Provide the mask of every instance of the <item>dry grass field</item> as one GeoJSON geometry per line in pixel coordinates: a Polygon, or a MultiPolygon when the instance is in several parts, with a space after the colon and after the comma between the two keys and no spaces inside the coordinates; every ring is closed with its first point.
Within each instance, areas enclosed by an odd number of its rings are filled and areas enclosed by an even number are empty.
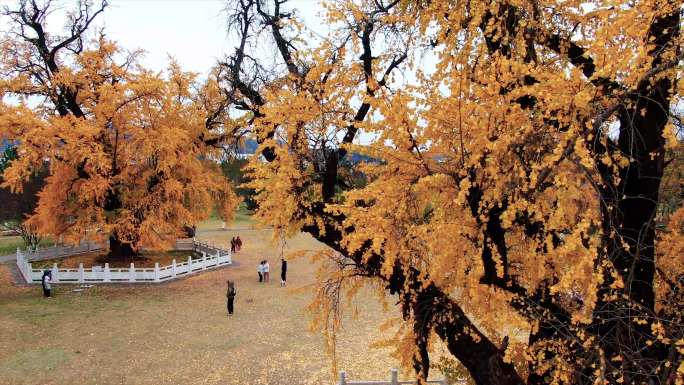
{"type": "MultiPolygon", "coordinates": [[[[312,295],[310,291],[296,290],[312,283],[317,266],[306,257],[289,261],[288,288],[279,288],[280,263],[278,259],[279,249],[270,244],[271,230],[239,230],[244,249],[233,257],[236,265],[161,285],[119,286],[96,286],[81,293],[73,292],[69,286],[58,287],[55,298],[47,300],[40,297],[40,287],[13,287],[6,266],[0,265],[0,384],[318,384],[333,384],[330,360],[326,355],[322,335],[308,331],[310,316],[304,310],[312,295]],[[225,302],[226,279],[235,279],[237,288],[236,313],[231,319],[226,315],[225,302]],[[257,284],[256,261],[268,257],[271,267],[271,283],[264,285],[257,284]]],[[[370,349],[368,345],[378,337],[378,324],[396,314],[384,313],[376,298],[362,295],[359,320],[347,318],[338,342],[339,368],[346,370],[351,379],[386,379],[389,368],[398,366],[387,350],[370,349]]],[[[235,231],[212,230],[210,225],[203,225],[200,237],[227,246],[235,231]]],[[[307,235],[299,235],[288,241],[288,250],[312,250],[322,246],[307,235]]]]}

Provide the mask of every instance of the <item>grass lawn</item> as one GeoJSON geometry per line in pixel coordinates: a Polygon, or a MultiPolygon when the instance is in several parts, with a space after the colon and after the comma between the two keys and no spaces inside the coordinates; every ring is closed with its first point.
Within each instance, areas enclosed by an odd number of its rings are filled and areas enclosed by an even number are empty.
{"type": "MultiPolygon", "coordinates": [[[[20,236],[0,236],[0,255],[12,254],[16,252],[17,247],[24,249],[26,248],[22,239],[20,236]]],[[[40,241],[40,246],[45,246],[45,247],[54,245],[52,239],[46,238],[40,241]]]]}
{"type": "Polygon", "coordinates": [[[105,263],[109,263],[110,268],[125,268],[129,267],[132,261],[136,267],[143,268],[153,268],[157,262],[161,266],[171,265],[174,258],[179,263],[185,262],[190,255],[195,259],[201,259],[201,256],[194,255],[189,251],[165,251],[161,252],[153,251],[143,251],[140,255],[130,259],[110,261],[107,257],[107,251],[99,251],[97,252],[87,253],[65,258],[50,259],[32,262],[33,268],[49,268],[53,266],[53,263],[57,263],[60,268],[78,268],[80,262],[85,267],[98,266],[104,266],[105,263]]]}
{"type": "MultiPolygon", "coordinates": [[[[254,229],[256,226],[256,222],[252,219],[250,211],[245,208],[242,203],[238,208],[232,221],[225,224],[227,228],[240,229],[254,229]]],[[[211,218],[197,225],[199,231],[206,230],[222,229],[224,222],[216,216],[212,216],[211,218]]]]}
{"type": "MultiPolygon", "coordinates": [[[[277,259],[279,251],[270,244],[271,229],[227,231],[216,229],[216,224],[205,223],[200,237],[227,246],[230,238],[238,233],[243,240],[243,250],[234,256],[237,265],[161,285],[121,286],[97,286],[80,293],[72,292],[67,285],[58,287],[55,299],[41,299],[39,287],[13,287],[6,266],[0,265],[0,384],[314,384],[318,385],[333,384],[330,361],[326,355],[322,335],[308,331],[310,316],[304,310],[312,295],[308,290],[297,290],[312,284],[317,266],[305,257],[289,261],[288,288],[279,288],[280,263],[277,259]],[[237,280],[236,314],[231,318],[226,316],[225,291],[227,279],[237,280]],[[268,284],[258,284],[256,270],[257,260],[269,258],[272,281],[268,284]]],[[[360,295],[359,319],[345,318],[345,326],[338,338],[339,368],[346,370],[350,379],[387,379],[389,368],[399,366],[386,350],[371,349],[368,345],[381,335],[376,327],[389,317],[398,316],[396,311],[384,312],[372,295],[360,295]]],[[[299,235],[288,241],[288,250],[311,250],[321,248],[320,244],[307,235],[299,235]]]]}
{"type": "Polygon", "coordinates": [[[15,253],[18,246],[23,249],[25,247],[21,237],[19,236],[0,236],[0,255],[5,255],[15,253]]]}

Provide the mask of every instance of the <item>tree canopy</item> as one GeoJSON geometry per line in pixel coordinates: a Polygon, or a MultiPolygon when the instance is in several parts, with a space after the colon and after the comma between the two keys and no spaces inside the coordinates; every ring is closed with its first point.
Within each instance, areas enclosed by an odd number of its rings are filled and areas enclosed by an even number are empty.
{"type": "Polygon", "coordinates": [[[226,8],[229,30],[238,43],[202,86],[172,63],[165,77],[145,70],[128,54],[99,35],[89,44],[82,36],[102,9],[83,2],[70,16],[66,36],[48,36],[44,27],[49,12],[32,1],[21,1],[18,10],[5,9],[15,28],[2,40],[0,96],[17,96],[18,102],[0,104],[0,138],[18,143],[18,156],[5,171],[3,184],[16,190],[46,160],[51,171],[31,222],[45,232],[78,238],[95,229],[108,236],[119,252],[159,241],[208,214],[213,201],[228,215],[236,200],[214,160],[224,144],[250,134],[258,140],[260,155],[251,158],[247,186],[256,191],[257,217],[281,231],[306,231],[328,246],[312,307],[315,323],[334,340],[345,293],[351,297],[367,284],[386,300],[396,300],[402,316],[392,345],[421,382],[429,376],[435,345],[444,346],[478,384],[533,384],[684,383],[684,209],[671,188],[678,185],[681,145],[672,111],[684,95],[681,2],[673,0],[612,1],[336,0],[325,2],[328,35],[312,37],[286,0],[230,0],[226,8]],[[663,192],[668,199],[664,230],[657,230],[663,192]],[[278,58],[275,65],[257,51],[270,42],[278,58]],[[347,162],[350,152],[365,154],[373,162],[347,162]]]}
{"type": "Polygon", "coordinates": [[[0,140],[8,139],[17,144],[18,156],[3,173],[3,186],[19,191],[33,172],[47,162],[50,172],[40,193],[37,208],[29,220],[42,234],[64,235],[66,240],[78,241],[84,238],[109,238],[111,254],[126,255],[134,253],[142,246],[165,246],[180,233],[182,226],[195,223],[208,216],[215,206],[223,217],[231,217],[237,200],[217,163],[211,160],[214,150],[203,141],[215,134],[206,128],[208,93],[197,83],[193,74],[184,72],[172,61],[165,74],[157,74],[143,68],[136,62],[140,52],[125,52],[100,34],[91,38],[85,36],[93,20],[108,5],[104,0],[97,8],[89,2],[80,3],[68,16],[65,37],[47,34],[46,22],[50,13],[50,3],[38,4],[34,1],[21,1],[17,10],[6,8],[3,13],[12,20],[12,29],[1,40],[0,76],[0,140]]]}
{"type": "Polygon", "coordinates": [[[319,39],[309,39],[294,11],[283,1],[229,1],[229,23],[239,40],[235,52],[220,66],[226,71],[221,83],[233,106],[246,111],[266,162],[252,161],[250,187],[255,189],[260,219],[291,232],[304,230],[331,247],[328,269],[319,280],[318,298],[312,306],[327,333],[339,325],[340,293],[368,284],[398,301],[403,317],[395,347],[422,380],[429,374],[431,348],[438,339],[479,384],[566,383],[629,383],[682,381],[682,301],[682,207],[672,214],[667,233],[656,234],[655,219],[667,152],[679,144],[669,113],[682,94],[681,5],[678,1],[422,1],[382,0],[325,2],[331,33],[319,39]],[[358,166],[368,183],[341,178],[341,162],[354,149],[381,161],[358,166]],[[247,49],[269,39],[280,55],[278,66],[270,67],[247,49]],[[355,144],[361,132],[374,139],[366,147],[355,144]],[[524,338],[511,334],[516,328],[530,331],[524,338]]]}

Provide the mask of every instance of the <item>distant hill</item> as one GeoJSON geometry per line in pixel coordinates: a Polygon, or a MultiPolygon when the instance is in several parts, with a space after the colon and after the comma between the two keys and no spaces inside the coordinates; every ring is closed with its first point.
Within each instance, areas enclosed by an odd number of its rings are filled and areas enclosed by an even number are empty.
{"type": "Polygon", "coordinates": [[[357,164],[362,162],[369,163],[378,163],[381,161],[377,159],[367,155],[361,154],[354,152],[351,153],[346,156],[346,160],[352,164],[357,164]]]}
{"type": "Polygon", "coordinates": [[[255,153],[258,146],[258,144],[256,140],[252,139],[246,139],[243,144],[238,146],[239,152],[239,153],[248,154],[253,154],[255,153]]]}
{"type": "MultiPolygon", "coordinates": [[[[346,161],[352,164],[356,164],[362,162],[368,162],[372,163],[374,162],[378,162],[378,160],[369,156],[353,152],[346,156],[345,161],[346,161]]],[[[258,145],[257,141],[253,139],[246,139],[243,144],[238,147],[239,151],[239,154],[248,154],[252,155],[256,152],[258,145]]]]}

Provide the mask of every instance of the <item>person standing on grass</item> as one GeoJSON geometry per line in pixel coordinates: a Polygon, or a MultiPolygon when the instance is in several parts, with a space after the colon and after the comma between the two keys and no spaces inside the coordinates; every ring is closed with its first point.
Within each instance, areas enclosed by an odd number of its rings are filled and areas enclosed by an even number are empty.
{"type": "Polygon", "coordinates": [[[227,299],[227,304],[228,316],[232,316],[234,309],[234,301],[236,294],[235,284],[234,281],[227,280],[227,291],[226,295],[227,299]]]}
{"type": "Polygon", "coordinates": [[[266,260],[264,260],[264,269],[263,267],[264,274],[264,281],[266,284],[269,280],[270,271],[270,267],[268,261],[266,260]]]}
{"type": "Polygon", "coordinates": [[[234,253],[236,248],[236,244],[235,237],[232,237],[230,243],[230,247],[231,253],[234,253]]]}
{"type": "Polygon", "coordinates": [[[262,259],[259,264],[257,268],[258,273],[259,277],[259,283],[262,283],[263,281],[263,272],[264,262],[262,259]]]}
{"type": "Polygon", "coordinates": [[[236,241],[237,251],[240,251],[242,246],[242,241],[239,236],[239,234],[236,238],[236,241]]]}
{"type": "Polygon", "coordinates": [[[287,261],[283,258],[281,258],[281,285],[283,288],[286,284],[287,265],[287,261]]]}
{"type": "Polygon", "coordinates": [[[51,271],[49,270],[45,270],[42,277],[42,284],[44,297],[49,298],[51,297],[51,271]]]}

